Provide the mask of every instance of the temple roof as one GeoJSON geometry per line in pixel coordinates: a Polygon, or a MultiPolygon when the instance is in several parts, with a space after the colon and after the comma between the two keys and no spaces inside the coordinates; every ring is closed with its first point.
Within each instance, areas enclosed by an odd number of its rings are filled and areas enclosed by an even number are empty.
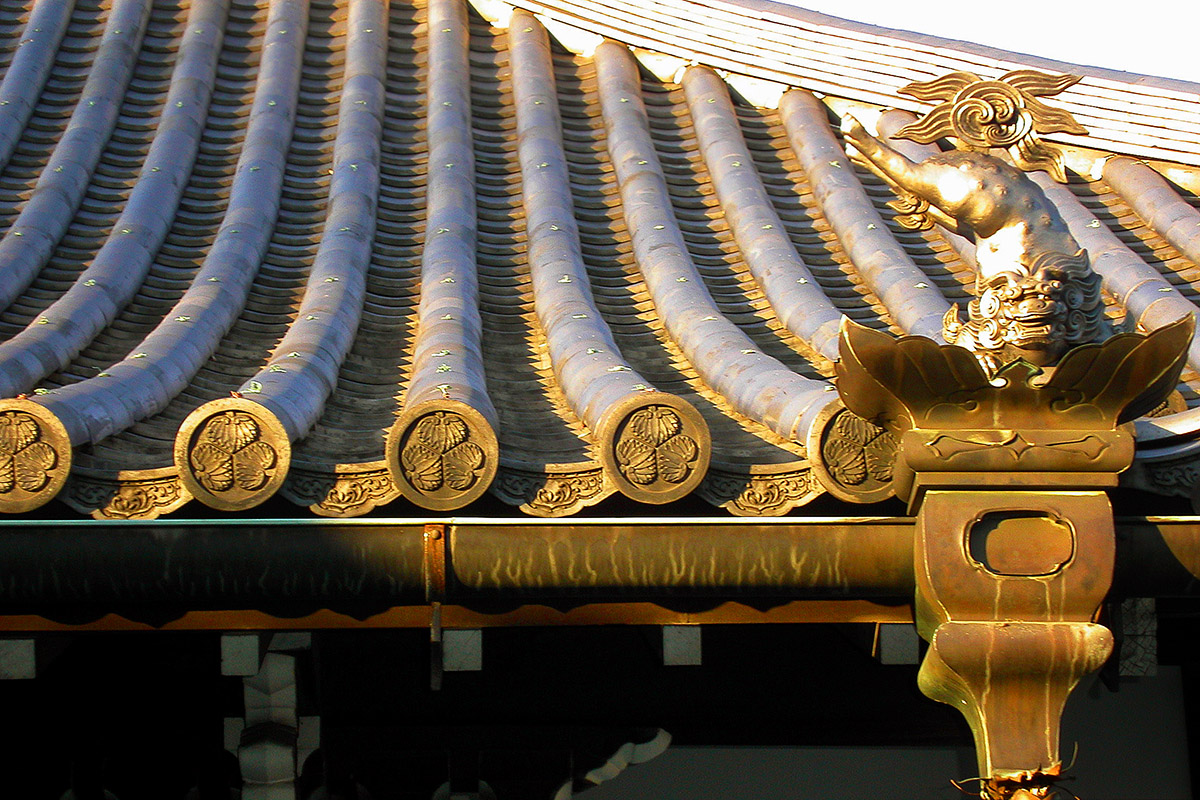
{"type": "MultiPolygon", "coordinates": [[[[695,494],[738,515],[784,514],[827,492],[852,501],[887,497],[886,445],[879,429],[845,427],[839,442],[825,440],[840,409],[832,379],[842,317],[879,330],[940,338],[943,315],[972,296],[974,245],[947,230],[910,231],[893,218],[891,189],[845,156],[836,116],[849,110],[887,135],[931,105],[897,93],[907,84],[964,69],[989,79],[1022,67],[1083,76],[1047,103],[1070,111],[1088,134],[1048,133],[1065,150],[1069,183],[1033,172],[1104,279],[1109,315],[1118,326],[1148,331],[1196,310],[1200,257],[1200,86],[1062,64],[858,25],[765,2],[533,2],[249,0],[83,1],[3,6],[0,21],[0,398],[0,511],[31,512],[53,498],[98,517],[158,517],[196,499],[219,510],[251,509],[275,493],[322,516],[355,516],[385,505],[395,514],[455,511],[488,492],[531,515],[570,515],[615,493],[656,505],[695,494]]],[[[1200,345],[1193,345],[1178,395],[1138,428],[1140,459],[1130,484],[1185,494],[1200,405],[1200,345]]],[[[895,141],[914,157],[936,152],[937,146],[895,141]]]]}

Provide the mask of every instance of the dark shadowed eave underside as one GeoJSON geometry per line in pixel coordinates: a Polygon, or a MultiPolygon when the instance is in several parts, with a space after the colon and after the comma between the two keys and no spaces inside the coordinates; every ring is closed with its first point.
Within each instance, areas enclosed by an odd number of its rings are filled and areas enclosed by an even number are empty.
{"type": "MultiPolygon", "coordinates": [[[[601,604],[654,603],[671,608],[684,599],[686,611],[659,609],[648,619],[795,621],[908,621],[912,619],[914,519],[881,517],[732,520],[728,518],[539,520],[494,518],[314,520],[300,527],[290,520],[166,520],[144,523],[80,520],[0,520],[0,554],[8,570],[0,591],[7,631],[54,629],[57,625],[136,630],[151,620],[156,629],[225,628],[239,618],[251,627],[263,624],[265,612],[274,626],[303,628],[429,626],[432,604],[443,605],[444,623],[474,607],[467,617],[474,626],[553,623],[602,624],[639,618],[629,606],[601,604]],[[432,586],[426,578],[435,569],[445,580],[432,586]],[[436,548],[428,545],[431,528],[440,534],[436,548]]],[[[1116,518],[1117,567],[1112,580],[1115,596],[1196,596],[1200,531],[1194,517],[1116,518]]]]}
{"type": "MultiPolygon", "coordinates": [[[[782,93],[777,109],[753,107],[738,93],[744,79],[695,64],[661,80],[625,44],[648,45],[632,10],[589,8],[611,40],[582,55],[568,50],[531,12],[508,9],[505,28],[492,26],[461,0],[330,0],[44,3],[0,21],[0,102],[15,107],[0,120],[0,382],[0,511],[31,511],[54,497],[98,518],[154,518],[197,500],[220,510],[250,509],[276,493],[323,516],[358,516],[379,506],[450,512],[488,492],[532,515],[570,515],[617,492],[641,503],[666,503],[693,493],[738,515],[784,514],[827,491],[809,459],[809,436],[832,412],[836,332],[843,317],[890,332],[940,336],[940,318],[973,281],[971,244],[944,231],[912,232],[892,221],[889,190],[845,157],[828,100],[799,87],[782,93]]],[[[1198,213],[1194,199],[1141,162],[1116,157],[1097,175],[1046,188],[1105,279],[1112,314],[1147,329],[1195,310],[1198,213]]],[[[1148,461],[1188,456],[1198,425],[1188,410],[1141,424],[1148,461]]],[[[880,92],[846,77],[839,93],[869,113],[880,92]]],[[[787,81],[829,93],[831,66],[787,81]]],[[[1179,402],[1197,404],[1193,356],[1179,402]]],[[[729,31],[782,24],[746,13],[729,31]]],[[[949,55],[930,51],[926,71],[940,72],[949,55]]],[[[1117,138],[1097,137],[1079,142],[1102,150],[1117,138]]],[[[1164,145],[1158,157],[1193,163],[1164,145]]],[[[851,46],[825,31],[827,47],[851,46]]],[[[716,49],[708,63],[730,69],[716,49]]]]}

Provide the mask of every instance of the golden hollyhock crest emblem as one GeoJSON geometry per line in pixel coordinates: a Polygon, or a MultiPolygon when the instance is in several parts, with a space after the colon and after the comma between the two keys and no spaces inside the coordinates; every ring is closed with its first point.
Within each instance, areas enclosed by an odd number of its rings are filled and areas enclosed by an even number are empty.
{"type": "Polygon", "coordinates": [[[475,484],[485,460],[483,448],[469,441],[470,427],[460,415],[447,411],[438,411],[421,418],[415,425],[413,435],[405,445],[401,453],[401,463],[405,476],[412,485],[424,492],[432,492],[448,487],[456,491],[463,491],[475,484]]]}
{"type": "Polygon", "coordinates": [[[16,411],[0,414],[0,494],[7,494],[17,487],[28,493],[39,492],[50,480],[48,472],[56,466],[58,459],[55,450],[42,440],[42,433],[37,421],[31,415],[16,411]]]}
{"type": "Polygon", "coordinates": [[[660,480],[673,484],[681,483],[687,479],[699,454],[699,449],[695,440],[683,433],[683,426],[678,414],[668,406],[650,406],[634,413],[618,441],[615,450],[621,473],[634,484],[645,486],[660,480]]]}
{"type": "Polygon", "coordinates": [[[226,411],[210,419],[200,434],[200,442],[191,453],[190,461],[196,477],[202,486],[212,492],[225,492],[236,486],[245,491],[254,491],[262,488],[269,481],[270,471],[278,461],[275,449],[261,439],[261,429],[253,417],[241,411],[226,411]]]}

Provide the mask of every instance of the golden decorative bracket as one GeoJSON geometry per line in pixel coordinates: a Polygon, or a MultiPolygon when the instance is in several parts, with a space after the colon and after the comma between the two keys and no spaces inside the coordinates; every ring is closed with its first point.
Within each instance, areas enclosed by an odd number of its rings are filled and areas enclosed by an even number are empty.
{"type": "Polygon", "coordinates": [[[838,388],[844,404],[852,412],[883,427],[900,440],[894,472],[896,492],[917,515],[915,554],[917,626],[930,647],[919,674],[919,686],[926,695],[960,709],[973,729],[986,800],[1051,797],[1060,774],[1059,721],[1067,697],[1080,678],[1099,668],[1112,652],[1112,635],[1094,620],[1112,582],[1116,543],[1112,511],[1105,491],[1133,461],[1134,445],[1130,421],[1160,403],[1178,382],[1194,327],[1190,317],[1146,335],[1125,334],[1068,351],[1057,367],[1047,371],[1023,361],[1010,362],[989,377],[972,352],[919,337],[896,338],[847,322],[842,325],[838,388]]]}

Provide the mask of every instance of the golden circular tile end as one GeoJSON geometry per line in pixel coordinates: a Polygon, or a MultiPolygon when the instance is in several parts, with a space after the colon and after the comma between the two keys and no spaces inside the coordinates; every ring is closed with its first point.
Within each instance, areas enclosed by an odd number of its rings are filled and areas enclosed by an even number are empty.
{"type": "Polygon", "coordinates": [[[897,439],[885,430],[847,410],[839,399],[824,408],[810,429],[807,445],[809,459],[815,475],[822,486],[838,499],[856,503],[872,503],[882,501],[894,495],[893,471],[898,454],[897,439]]]}
{"type": "Polygon", "coordinates": [[[707,471],[711,455],[711,437],[705,421],[691,404],[673,395],[655,391],[628,396],[606,412],[595,433],[604,471],[620,492],[641,503],[665,504],[686,496],[698,486],[707,471]]]}
{"type": "Polygon", "coordinates": [[[55,497],[66,483],[72,465],[72,449],[67,431],[59,419],[48,408],[23,398],[0,400],[0,513],[21,513],[39,508],[55,497]]]}
{"type": "Polygon", "coordinates": [[[405,498],[422,508],[434,511],[449,511],[462,508],[480,497],[492,483],[498,467],[499,449],[496,434],[481,413],[467,404],[453,400],[433,399],[404,410],[388,432],[386,448],[386,461],[396,486],[405,498]]]}
{"type": "Polygon", "coordinates": [[[174,460],[184,487],[197,499],[211,508],[226,511],[238,511],[255,507],[270,498],[284,482],[290,462],[291,448],[286,431],[273,413],[260,404],[245,398],[229,397],[208,402],[193,411],[184,421],[177,434],[174,447],[174,460]]]}

